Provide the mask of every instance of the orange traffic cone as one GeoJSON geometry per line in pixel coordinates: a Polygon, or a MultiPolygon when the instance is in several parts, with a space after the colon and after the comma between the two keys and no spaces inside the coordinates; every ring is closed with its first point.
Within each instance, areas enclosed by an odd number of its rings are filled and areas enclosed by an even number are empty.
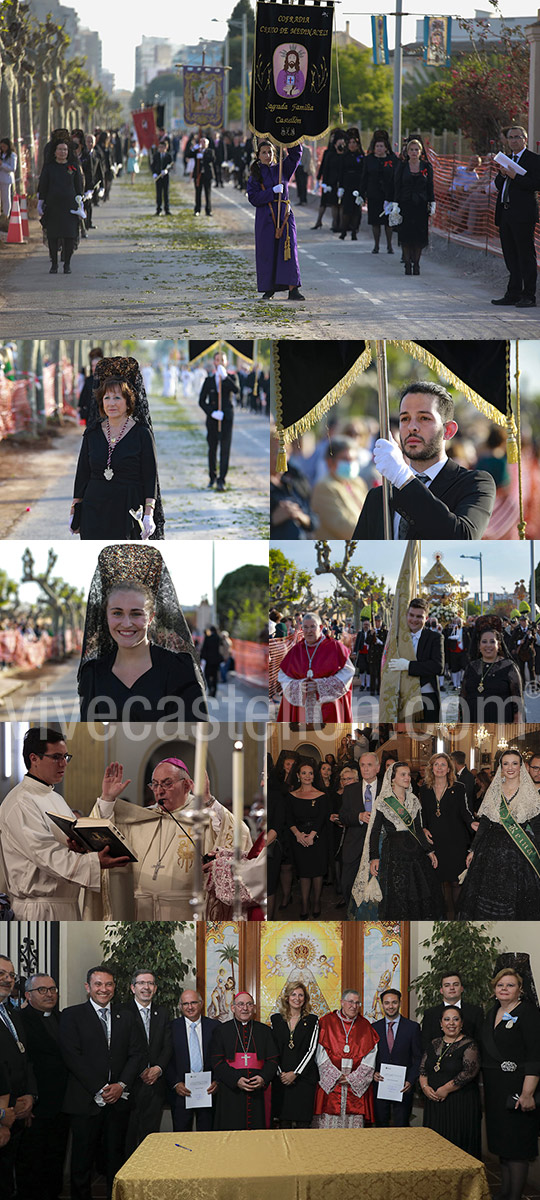
{"type": "Polygon", "coordinates": [[[20,212],[23,236],[25,239],[29,239],[29,223],[28,219],[27,196],[22,194],[19,198],[20,202],[20,212]]]}
{"type": "Polygon", "coordinates": [[[9,223],[7,241],[8,244],[22,244],[24,241],[18,195],[14,195],[12,208],[9,223]]]}

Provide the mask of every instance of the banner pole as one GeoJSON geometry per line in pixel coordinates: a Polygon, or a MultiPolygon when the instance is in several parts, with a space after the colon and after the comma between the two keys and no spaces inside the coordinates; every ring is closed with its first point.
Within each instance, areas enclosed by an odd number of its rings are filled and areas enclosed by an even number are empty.
{"type": "MultiPolygon", "coordinates": [[[[384,340],[376,340],[376,348],[378,391],[380,437],[390,440],[390,428],[388,394],[388,384],[386,350],[384,340]]],[[[391,527],[389,493],[389,481],[383,477],[382,487],[384,540],[392,540],[393,532],[391,527]]]]}
{"type": "MultiPolygon", "coordinates": [[[[276,237],[279,237],[280,214],[281,208],[281,191],[278,194],[277,216],[276,229],[276,237]]],[[[283,148],[280,144],[279,153],[279,168],[278,183],[281,184],[282,182],[283,153],[283,148]]]]}

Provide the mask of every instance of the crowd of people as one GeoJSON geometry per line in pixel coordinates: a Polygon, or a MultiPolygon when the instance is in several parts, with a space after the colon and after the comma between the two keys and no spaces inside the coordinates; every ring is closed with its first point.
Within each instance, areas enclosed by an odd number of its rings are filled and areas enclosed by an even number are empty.
{"type": "Polygon", "coordinates": [[[35,973],[20,982],[9,959],[0,955],[0,1161],[6,1200],[34,1200],[46,1179],[50,1198],[60,1195],[71,1133],[71,1200],[89,1200],[94,1173],[104,1174],[109,1200],[115,1174],[148,1133],[160,1131],[164,1108],[170,1106],[174,1132],[307,1128],[408,1127],[414,1104],[423,1103],[423,1124],[477,1159],[482,1158],[480,1078],[483,1084],[489,1152],[500,1159],[504,1197],[520,1200],[527,1179],[528,1160],[536,1157],[539,1121],[534,1095],[540,1072],[540,1017],[532,973],[504,963],[491,981],[493,1003],[487,1010],[466,1000],[460,971],[449,965],[441,976],[441,1003],[425,1008],[421,1024],[401,1014],[401,990],[388,986],[379,996],[380,1017],[370,1022],[361,1013],[361,992],[345,987],[338,1009],[315,1015],[307,984],[293,980],[284,985],[268,1025],[256,1020],[254,996],[242,990],[234,995],[228,1020],[204,1016],[202,994],[189,988],[180,994],[179,1015],[173,1018],[159,1000],[159,972],[143,967],[132,975],[129,998],[117,1004],[115,972],[106,962],[87,970],[85,1002],[59,1009],[58,983],[47,973],[35,973]],[[389,1066],[401,1079],[384,1099],[382,1086],[389,1066]],[[195,1105],[187,1103],[199,1072],[208,1072],[195,1105]],[[271,1106],[264,1102],[270,1088],[271,1106]]]}
{"type": "MultiPolygon", "coordinates": [[[[389,483],[392,538],[405,540],[410,536],[432,539],[518,539],[519,501],[517,466],[507,462],[506,432],[476,412],[468,415],[468,425],[461,431],[455,419],[454,403],[446,389],[435,383],[416,381],[403,387],[398,402],[399,415],[392,413],[390,440],[380,434],[376,418],[345,416],[330,412],[314,446],[311,434],[287,445],[287,471],[277,471],[278,442],[272,438],[270,507],[272,537],[281,540],[332,539],[356,538],[382,540],[384,536],[381,483],[384,477],[389,483]]],[[[537,536],[540,469],[534,441],[524,425],[522,433],[522,477],[524,512],[527,522],[527,536],[537,536]]]]}
{"type": "Polygon", "coordinates": [[[43,153],[43,162],[38,185],[38,213],[50,255],[50,273],[58,274],[60,254],[64,274],[70,274],[72,257],[81,239],[88,237],[90,230],[96,228],[93,218],[96,207],[109,199],[113,182],[123,169],[123,146],[119,133],[98,129],[93,133],[86,133],[81,129],[58,128],[53,131],[43,153]]]}
{"type": "Polygon", "coordinates": [[[280,912],[287,909],[299,895],[300,919],[320,916],[323,886],[332,888],[330,907],[345,910],[350,920],[426,920],[433,919],[504,920],[540,919],[540,756],[534,752],[525,760],[519,750],[504,750],[492,769],[468,770],[464,751],[436,752],[422,768],[398,759],[397,751],[386,749],[381,753],[370,727],[344,736],[336,756],[328,752],[322,761],[304,753],[282,750],[275,764],[268,763],[268,916],[274,918],[278,898],[280,912]]]}

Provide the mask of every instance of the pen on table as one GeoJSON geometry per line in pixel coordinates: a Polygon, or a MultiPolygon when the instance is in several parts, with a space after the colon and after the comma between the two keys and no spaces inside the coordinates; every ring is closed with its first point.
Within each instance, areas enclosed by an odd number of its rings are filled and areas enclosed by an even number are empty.
{"type": "Polygon", "coordinates": [[[177,1148],[180,1148],[192,1152],[192,1148],[186,1147],[179,1144],[175,1144],[176,1149],[177,1148]]]}

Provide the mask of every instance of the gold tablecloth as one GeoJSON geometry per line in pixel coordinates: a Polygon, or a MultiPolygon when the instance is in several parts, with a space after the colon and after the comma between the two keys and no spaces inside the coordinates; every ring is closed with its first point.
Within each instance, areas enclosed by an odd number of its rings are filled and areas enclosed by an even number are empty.
{"type": "Polygon", "coordinates": [[[298,1130],[212,1133],[150,1134],[116,1175],[112,1200],[358,1200],[362,1195],[377,1200],[491,1200],[484,1166],[430,1129],[298,1130]]]}

